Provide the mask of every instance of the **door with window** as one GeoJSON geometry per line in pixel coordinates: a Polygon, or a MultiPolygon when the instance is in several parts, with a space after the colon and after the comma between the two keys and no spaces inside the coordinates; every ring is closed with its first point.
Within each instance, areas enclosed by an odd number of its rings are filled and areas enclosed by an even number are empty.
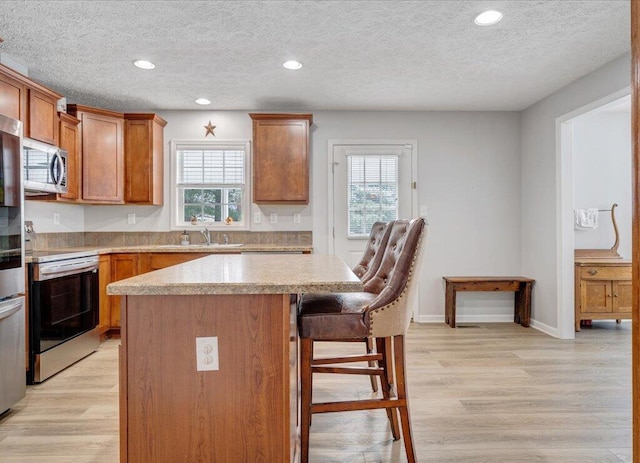
{"type": "Polygon", "coordinates": [[[329,141],[329,151],[332,183],[329,201],[330,213],[330,240],[329,251],[339,256],[352,268],[358,263],[363,253],[371,227],[377,221],[389,221],[401,218],[406,219],[417,215],[415,210],[416,182],[416,141],[393,141],[369,142],[329,141]]]}

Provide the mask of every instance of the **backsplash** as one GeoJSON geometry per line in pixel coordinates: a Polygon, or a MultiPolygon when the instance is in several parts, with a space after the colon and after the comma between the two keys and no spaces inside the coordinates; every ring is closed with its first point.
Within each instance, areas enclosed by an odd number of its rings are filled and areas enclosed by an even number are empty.
{"type": "MultiPolygon", "coordinates": [[[[181,231],[171,232],[79,232],[57,233],[38,233],[33,240],[33,249],[38,250],[53,248],[92,246],[104,247],[149,245],[180,244],[181,231]]],[[[228,236],[228,243],[293,245],[312,246],[312,231],[256,232],[233,231],[227,232],[215,232],[211,231],[211,242],[224,243],[224,235],[228,236]]],[[[189,235],[191,244],[206,243],[202,233],[191,231],[189,235]]]]}

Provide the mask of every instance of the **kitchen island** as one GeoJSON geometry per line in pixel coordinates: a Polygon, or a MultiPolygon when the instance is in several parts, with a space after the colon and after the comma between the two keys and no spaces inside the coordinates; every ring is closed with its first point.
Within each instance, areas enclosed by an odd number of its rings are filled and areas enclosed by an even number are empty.
{"type": "Polygon", "coordinates": [[[233,462],[289,462],[298,460],[298,393],[296,304],[294,295],[307,292],[341,292],[362,290],[361,282],[338,257],[325,255],[221,255],[206,257],[110,284],[107,293],[122,296],[122,323],[120,355],[120,459],[121,463],[233,462]],[[213,367],[218,369],[197,371],[213,367]]]}

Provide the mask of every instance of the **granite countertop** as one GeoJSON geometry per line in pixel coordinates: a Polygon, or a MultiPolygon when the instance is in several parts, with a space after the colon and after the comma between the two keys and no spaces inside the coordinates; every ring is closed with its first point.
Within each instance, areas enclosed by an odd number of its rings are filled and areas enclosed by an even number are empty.
{"type": "Polygon", "coordinates": [[[130,278],[109,284],[106,292],[111,295],[202,295],[225,294],[278,294],[362,291],[362,283],[340,258],[334,255],[306,254],[272,255],[244,255],[223,254],[208,256],[188,262],[130,278]]]}
{"type": "Polygon", "coordinates": [[[259,244],[203,245],[159,245],[152,244],[148,245],[99,247],[100,246],[90,246],[55,248],[34,251],[32,255],[26,255],[26,263],[37,263],[50,260],[51,256],[71,255],[68,257],[74,257],[78,255],[96,255],[116,253],[210,253],[225,253],[264,252],[296,253],[313,251],[313,246],[297,245],[259,244]]]}

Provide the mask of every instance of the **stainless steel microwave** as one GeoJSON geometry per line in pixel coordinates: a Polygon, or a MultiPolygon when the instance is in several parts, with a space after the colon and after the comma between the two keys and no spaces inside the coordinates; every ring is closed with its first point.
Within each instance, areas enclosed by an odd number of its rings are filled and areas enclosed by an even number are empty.
{"type": "Polygon", "coordinates": [[[57,147],[50,145],[28,138],[23,138],[24,187],[25,194],[44,193],[67,193],[67,152],[57,147]]]}

